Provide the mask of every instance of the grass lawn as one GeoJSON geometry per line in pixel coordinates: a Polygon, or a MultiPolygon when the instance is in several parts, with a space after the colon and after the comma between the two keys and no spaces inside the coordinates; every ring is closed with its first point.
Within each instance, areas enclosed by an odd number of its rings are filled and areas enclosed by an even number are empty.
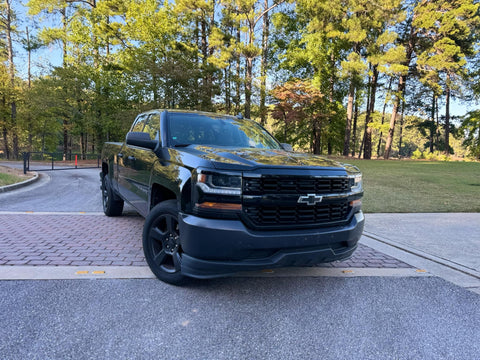
{"type": "Polygon", "coordinates": [[[32,175],[26,174],[28,175],[24,175],[22,171],[15,169],[10,168],[8,167],[0,166],[0,186],[10,185],[13,184],[27,180],[27,179],[32,177],[32,175]]]}
{"type": "Polygon", "coordinates": [[[363,208],[366,213],[396,212],[400,213],[409,212],[480,212],[480,163],[468,162],[445,162],[415,161],[406,160],[396,161],[343,159],[342,162],[350,163],[359,167],[363,174],[365,195],[363,201],[363,208]]]}

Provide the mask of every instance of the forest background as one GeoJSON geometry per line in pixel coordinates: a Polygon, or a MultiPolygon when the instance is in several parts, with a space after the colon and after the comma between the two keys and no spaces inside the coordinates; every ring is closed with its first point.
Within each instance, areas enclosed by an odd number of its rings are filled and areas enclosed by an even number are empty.
{"type": "Polygon", "coordinates": [[[480,92],[479,38],[480,34],[480,6],[478,0],[297,0],[176,0],[32,0],[26,1],[0,0],[0,158],[17,159],[24,151],[43,151],[86,154],[99,152],[104,141],[122,141],[137,113],[154,108],[181,108],[243,115],[261,123],[282,142],[290,143],[299,151],[366,158],[408,157],[434,159],[480,159],[480,110],[475,109],[480,92]],[[47,60],[41,56],[48,50],[53,55],[47,60]]]}

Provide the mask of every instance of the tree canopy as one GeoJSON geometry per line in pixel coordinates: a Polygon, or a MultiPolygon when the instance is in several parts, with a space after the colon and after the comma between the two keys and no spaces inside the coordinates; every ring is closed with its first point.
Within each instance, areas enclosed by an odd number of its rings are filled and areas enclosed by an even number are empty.
{"type": "Polygon", "coordinates": [[[480,158],[478,110],[473,105],[480,95],[479,65],[480,4],[478,0],[288,0],[181,0],[173,1],[139,0],[30,0],[24,5],[12,0],[0,0],[0,157],[16,158],[24,151],[60,151],[64,154],[98,152],[104,141],[122,140],[136,114],[154,108],[182,108],[244,115],[257,120],[284,142],[289,142],[299,151],[370,158],[377,157],[425,156],[444,154],[480,158]],[[48,49],[57,58],[53,65],[40,56],[48,49]],[[469,111],[458,111],[467,102],[469,111]],[[458,117],[452,115],[452,103],[455,107],[458,117]]]}

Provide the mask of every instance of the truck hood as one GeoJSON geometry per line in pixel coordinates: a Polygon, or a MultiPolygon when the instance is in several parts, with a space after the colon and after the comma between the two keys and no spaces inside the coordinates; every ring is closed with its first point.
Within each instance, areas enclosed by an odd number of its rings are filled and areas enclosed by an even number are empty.
{"type": "Polygon", "coordinates": [[[192,145],[181,149],[182,151],[201,158],[208,161],[211,161],[216,168],[221,169],[225,167],[238,166],[252,168],[261,166],[278,167],[312,167],[335,168],[343,168],[340,163],[318,156],[310,154],[296,153],[278,149],[236,148],[220,148],[201,145],[192,145]]]}

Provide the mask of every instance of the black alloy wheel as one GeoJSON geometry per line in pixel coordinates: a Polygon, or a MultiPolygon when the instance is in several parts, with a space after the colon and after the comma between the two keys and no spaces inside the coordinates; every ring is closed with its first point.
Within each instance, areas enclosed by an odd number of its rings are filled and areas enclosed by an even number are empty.
{"type": "Polygon", "coordinates": [[[143,247],[146,260],[152,272],[161,280],[171,284],[178,285],[185,281],[185,277],[181,272],[181,255],[180,234],[178,220],[178,212],[175,200],[167,200],[155,206],[146,218],[143,233],[143,247]]]}

